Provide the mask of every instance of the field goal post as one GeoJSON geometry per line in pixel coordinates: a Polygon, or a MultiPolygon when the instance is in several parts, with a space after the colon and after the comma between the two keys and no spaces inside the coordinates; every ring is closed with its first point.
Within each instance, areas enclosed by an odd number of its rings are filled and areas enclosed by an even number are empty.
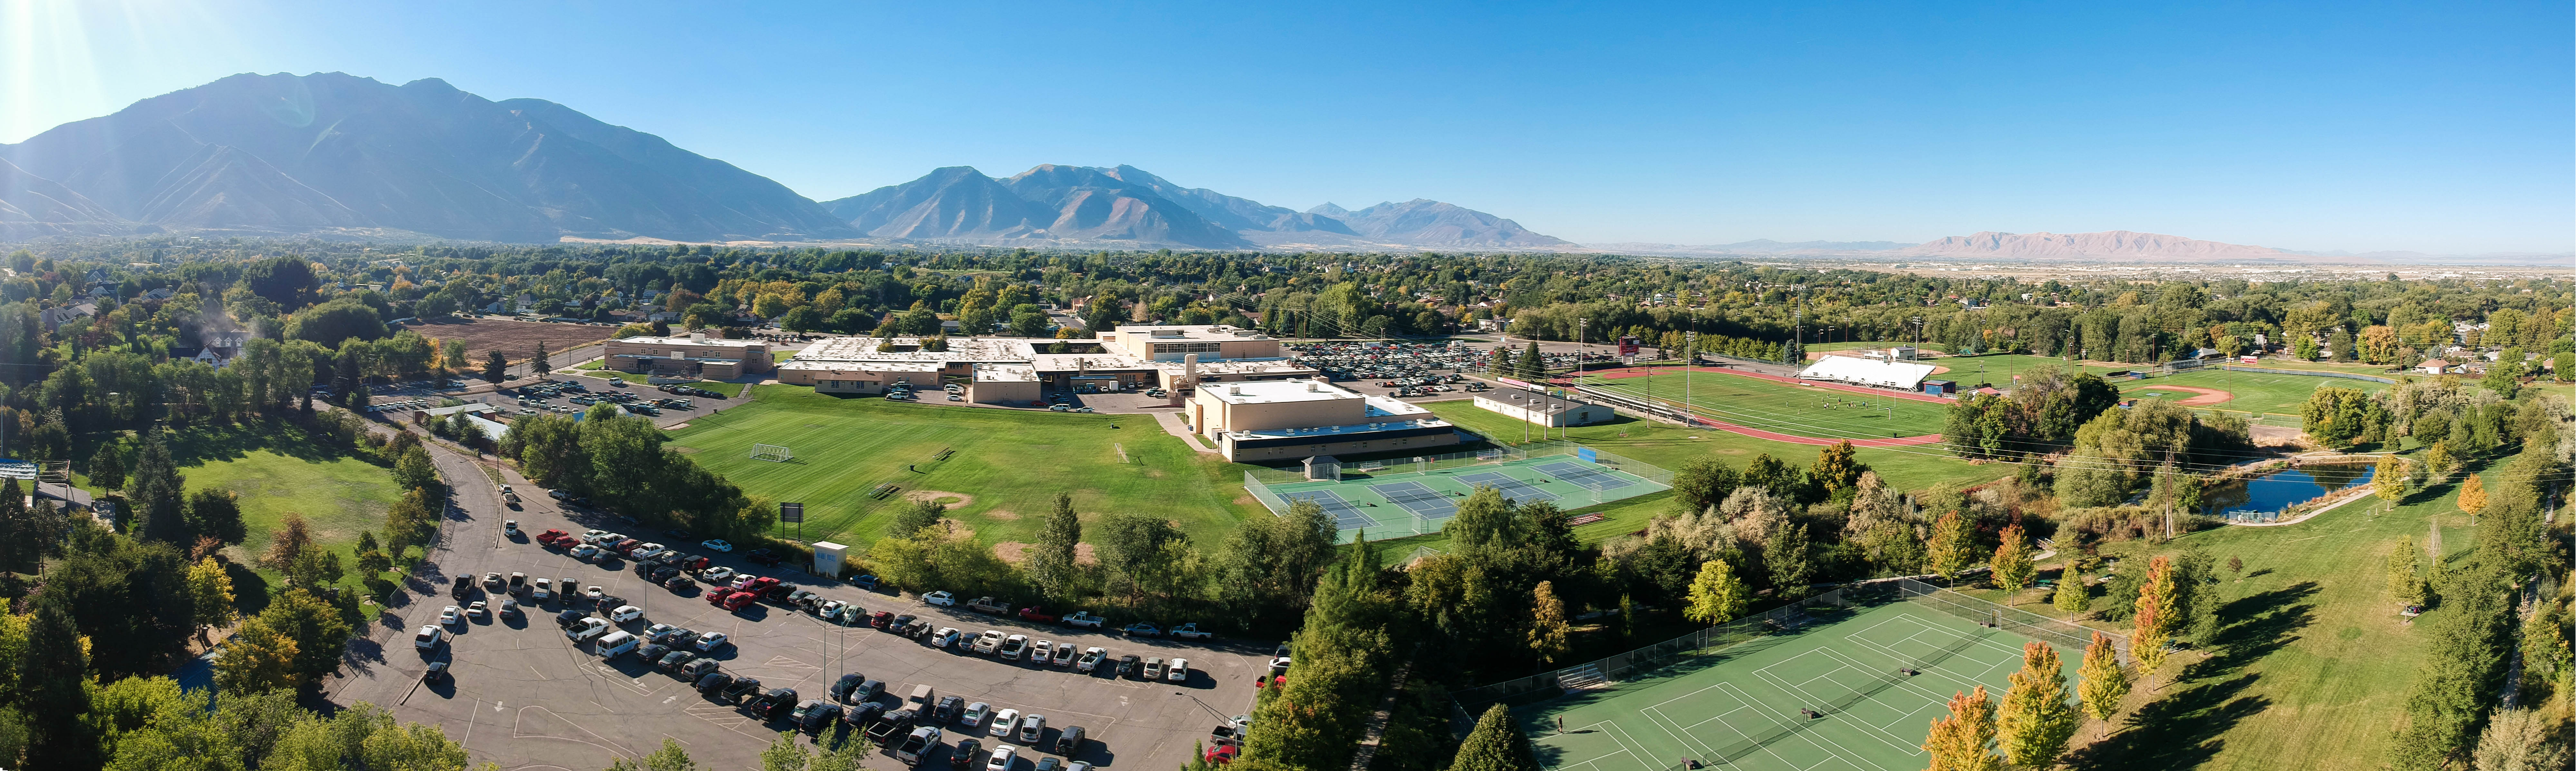
{"type": "Polygon", "coordinates": [[[792,453],[787,446],[755,443],[750,458],[778,462],[787,462],[793,459],[792,453]]]}

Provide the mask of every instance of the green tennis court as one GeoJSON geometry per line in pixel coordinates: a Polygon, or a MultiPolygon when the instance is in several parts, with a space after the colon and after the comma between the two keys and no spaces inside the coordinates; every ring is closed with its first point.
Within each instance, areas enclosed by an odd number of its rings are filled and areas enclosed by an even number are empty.
{"type": "Polygon", "coordinates": [[[1247,479],[1247,487],[1277,514],[1295,500],[1313,500],[1335,519],[1344,539],[1363,529],[1371,538],[1437,532],[1456,513],[1457,505],[1478,487],[1493,487],[1506,498],[1521,503],[1546,501],[1567,510],[1668,490],[1669,471],[1599,452],[1592,461],[1576,454],[1548,455],[1438,468],[1400,459],[1344,464],[1345,480],[1263,483],[1247,479]]]}
{"type": "MultiPolygon", "coordinates": [[[[1945,714],[1948,697],[1983,683],[1998,701],[2012,672],[2019,670],[2024,638],[1904,601],[1862,610],[1816,609],[1816,623],[1666,666],[1651,676],[1516,709],[1545,766],[1565,771],[1620,771],[1682,768],[1691,760],[1710,768],[1793,771],[1898,771],[1923,768],[1929,760],[1919,748],[1932,721],[1945,714]]],[[[2060,649],[2070,683],[2082,652],[2060,649]]]]}

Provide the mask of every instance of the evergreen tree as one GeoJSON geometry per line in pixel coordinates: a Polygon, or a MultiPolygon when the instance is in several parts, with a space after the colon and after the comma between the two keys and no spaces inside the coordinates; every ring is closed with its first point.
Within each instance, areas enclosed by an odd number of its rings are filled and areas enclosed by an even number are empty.
{"type": "Polygon", "coordinates": [[[2085,712],[2096,720],[2107,720],[2117,713],[2120,704],[2130,689],[2129,677],[2118,662],[2116,649],[2109,637],[2098,631],[2093,634],[2080,667],[2078,692],[2085,712]]]}
{"type": "Polygon", "coordinates": [[[1930,771],[2000,771],[2003,761],[1993,751],[1996,729],[1994,705],[1981,684],[1970,693],[1955,693],[1949,704],[1950,714],[1933,722],[1922,748],[1930,754],[1930,771]]]}
{"type": "Polygon", "coordinates": [[[2053,605],[2071,619],[2077,618],[2089,611],[2090,599],[2082,572],[2071,558],[2063,567],[2053,598],[2053,605]]]}
{"type": "Polygon", "coordinates": [[[2557,734],[2562,724],[2541,710],[2525,709],[2504,709],[2496,712],[2480,736],[2473,758],[2475,771],[2562,771],[2570,766],[2568,752],[2557,734]]]}
{"type": "Polygon", "coordinates": [[[1029,555],[1029,572],[1032,580],[1049,600],[1059,602],[1072,600],[1077,590],[1078,571],[1075,561],[1082,528],[1068,494],[1058,493],[1036,543],[1029,555]]]}
{"type": "Polygon", "coordinates": [[[487,351],[488,356],[483,368],[482,375],[488,382],[497,383],[506,382],[509,363],[507,359],[498,349],[487,351]]]}
{"type": "Polygon", "coordinates": [[[1803,596],[1809,587],[1812,572],[1811,545],[1805,524],[1793,524],[1776,530],[1763,550],[1764,561],[1775,589],[1781,597],[1803,596]]]}
{"type": "Polygon", "coordinates": [[[2060,658],[2054,648],[2043,642],[2033,641],[2025,644],[2023,669],[2009,676],[2011,685],[2003,697],[1997,716],[1998,742],[2005,761],[2017,766],[2043,768],[2051,765],[2075,731],[2079,718],[2070,704],[2060,658]]]}
{"type": "Polygon", "coordinates": [[[93,487],[103,490],[117,490],[124,486],[125,472],[116,443],[112,441],[102,443],[89,461],[88,477],[93,487]]]}
{"type": "Polygon", "coordinates": [[[44,538],[30,508],[25,504],[25,495],[15,477],[0,480],[0,572],[36,572],[42,549],[40,539],[44,538]]]}
{"type": "Polygon", "coordinates": [[[184,546],[195,541],[184,518],[182,497],[184,482],[161,435],[154,431],[145,444],[129,482],[127,498],[137,520],[132,526],[141,539],[184,546]]]}
{"type": "Polygon", "coordinates": [[[1504,704],[1497,703],[1488,708],[1464,740],[1449,767],[1450,771],[1540,771],[1543,767],[1536,759],[1530,743],[1504,704]]]}
{"type": "Polygon", "coordinates": [[[1686,618],[1708,624],[1723,624],[1741,616],[1749,604],[1749,588],[1733,575],[1732,567],[1723,559],[1711,559],[1704,563],[1688,589],[1688,605],[1684,613],[1686,618]]]}
{"type": "Polygon", "coordinates": [[[1552,664],[1572,649],[1569,640],[1570,629],[1566,617],[1564,604],[1555,594],[1552,581],[1541,581],[1534,590],[1532,623],[1528,635],[1529,647],[1542,664],[1552,664]]]}
{"type": "Polygon", "coordinates": [[[1393,644],[1384,626],[1388,597],[1376,587],[1380,567],[1372,544],[1363,539],[1352,546],[1348,555],[1319,581],[1304,627],[1292,637],[1291,647],[1298,671],[1276,695],[1261,700],[1255,708],[1253,727],[1243,746],[1243,762],[1295,769],[1346,768],[1384,689],[1381,654],[1393,644]]]}
{"type": "Polygon", "coordinates": [[[95,745],[81,719],[91,702],[84,689],[89,675],[89,657],[64,593],[49,589],[36,595],[34,612],[28,619],[24,652],[20,655],[15,692],[9,696],[28,718],[29,738],[25,750],[25,766],[31,768],[98,768],[95,745]]]}
{"type": "Polygon", "coordinates": [[[2029,586],[2036,574],[2037,568],[2031,558],[2031,551],[2027,537],[2019,523],[2005,527],[2001,534],[2002,542],[1990,562],[1992,579],[1997,588],[2008,594],[2018,591],[2029,586]]]}
{"type": "Polygon", "coordinates": [[[929,500],[917,500],[898,513],[895,521],[888,533],[888,537],[911,538],[926,530],[940,525],[946,506],[929,500]]]}
{"type": "Polygon", "coordinates": [[[1954,581],[1973,565],[1973,527],[1954,509],[1944,514],[1935,522],[1931,539],[1928,545],[1931,570],[1946,580],[1954,581]]]}
{"type": "Polygon", "coordinates": [[[202,538],[211,538],[223,544],[239,544],[247,538],[247,530],[236,492],[221,488],[202,488],[187,494],[186,519],[192,533],[202,538]]]}
{"type": "Polygon", "coordinates": [[[1521,379],[1534,381],[1545,377],[1546,372],[1544,359],[1536,341],[1532,340],[1521,355],[1517,358],[1518,374],[1521,379]]]}
{"type": "Polygon", "coordinates": [[[2424,596],[2424,579],[2420,572],[2416,554],[2417,549],[2411,536],[2401,536],[2387,561],[2387,590],[2390,597],[2401,605],[2416,605],[2422,603],[2424,596]]]}
{"type": "Polygon", "coordinates": [[[551,373],[554,369],[550,366],[548,349],[543,341],[539,341],[530,362],[531,375],[542,378],[551,373]]]}

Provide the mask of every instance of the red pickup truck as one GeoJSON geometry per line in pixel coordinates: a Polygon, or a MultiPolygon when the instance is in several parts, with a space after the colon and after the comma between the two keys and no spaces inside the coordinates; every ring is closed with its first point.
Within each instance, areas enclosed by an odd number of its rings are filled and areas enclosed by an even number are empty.
{"type": "Polygon", "coordinates": [[[1059,619],[1055,616],[1045,613],[1042,608],[1033,606],[1019,609],[1017,615],[1024,620],[1043,623],[1054,623],[1059,619]]]}
{"type": "Polygon", "coordinates": [[[553,547],[563,546],[574,539],[564,531],[559,529],[548,529],[535,536],[534,540],[542,546],[553,547]]]}

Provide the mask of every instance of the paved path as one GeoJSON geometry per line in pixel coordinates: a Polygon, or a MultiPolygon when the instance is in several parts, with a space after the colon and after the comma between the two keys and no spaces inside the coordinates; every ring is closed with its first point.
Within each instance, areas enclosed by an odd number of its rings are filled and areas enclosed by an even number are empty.
{"type": "Polygon", "coordinates": [[[1178,413],[1170,412],[1157,412],[1151,414],[1166,432],[1178,438],[1192,449],[1202,453],[1217,454],[1219,450],[1202,445],[1189,430],[1178,413]]]}

